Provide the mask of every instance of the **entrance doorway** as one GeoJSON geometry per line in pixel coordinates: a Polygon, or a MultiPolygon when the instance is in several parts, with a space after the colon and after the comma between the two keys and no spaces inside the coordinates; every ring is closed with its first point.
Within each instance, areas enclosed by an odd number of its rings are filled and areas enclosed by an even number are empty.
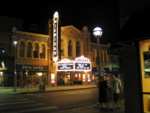
{"type": "Polygon", "coordinates": [[[68,84],[71,79],[71,75],[69,74],[60,74],[59,73],[58,77],[57,81],[58,79],[57,84],[60,85],[68,85],[68,84]]]}

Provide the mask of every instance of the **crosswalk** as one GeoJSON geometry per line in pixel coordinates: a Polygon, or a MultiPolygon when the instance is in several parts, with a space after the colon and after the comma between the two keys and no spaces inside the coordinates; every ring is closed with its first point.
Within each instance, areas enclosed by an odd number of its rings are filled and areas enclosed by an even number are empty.
{"type": "Polygon", "coordinates": [[[12,98],[14,99],[10,98],[11,99],[7,98],[9,99],[6,98],[2,99],[4,98],[0,98],[0,113],[35,113],[33,112],[38,113],[43,113],[43,112],[45,113],[52,110],[58,109],[58,107],[56,106],[50,106],[45,103],[40,103],[34,100],[32,100],[28,98],[23,98],[23,97],[21,98],[12,98]]]}

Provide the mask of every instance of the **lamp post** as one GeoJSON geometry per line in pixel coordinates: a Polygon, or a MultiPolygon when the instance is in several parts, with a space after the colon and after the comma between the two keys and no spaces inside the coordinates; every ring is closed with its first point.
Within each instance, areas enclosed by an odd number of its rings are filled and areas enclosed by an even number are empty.
{"type": "MultiPolygon", "coordinates": [[[[96,27],[95,29],[94,27],[93,34],[97,40],[97,48],[98,50],[97,54],[98,54],[96,59],[96,63],[98,66],[98,75],[99,77],[98,82],[100,82],[100,37],[102,36],[102,32],[103,33],[101,28],[100,27],[96,27]]],[[[98,101],[100,104],[99,100],[98,101]]],[[[99,89],[100,91],[100,88],[99,89]]],[[[99,94],[99,96],[100,96],[100,95],[99,94]]]]}
{"type": "Polygon", "coordinates": [[[17,41],[13,41],[15,47],[14,54],[14,92],[16,92],[17,84],[17,80],[16,67],[16,49],[17,41]]]}

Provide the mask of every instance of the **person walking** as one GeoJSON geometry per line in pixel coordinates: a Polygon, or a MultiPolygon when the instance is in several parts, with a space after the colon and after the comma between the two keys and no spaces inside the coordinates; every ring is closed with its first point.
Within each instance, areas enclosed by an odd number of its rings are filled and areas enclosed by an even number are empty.
{"type": "Polygon", "coordinates": [[[113,100],[114,103],[113,107],[116,107],[115,109],[113,108],[113,110],[116,110],[120,109],[120,95],[123,95],[123,90],[121,80],[118,78],[118,74],[114,73],[112,75],[112,80],[113,78],[112,82],[112,86],[113,100]]]}
{"type": "Polygon", "coordinates": [[[99,87],[99,98],[100,110],[103,110],[104,109],[104,105],[107,101],[107,92],[108,88],[107,83],[105,78],[107,78],[105,76],[101,76],[100,78],[99,87]]]}

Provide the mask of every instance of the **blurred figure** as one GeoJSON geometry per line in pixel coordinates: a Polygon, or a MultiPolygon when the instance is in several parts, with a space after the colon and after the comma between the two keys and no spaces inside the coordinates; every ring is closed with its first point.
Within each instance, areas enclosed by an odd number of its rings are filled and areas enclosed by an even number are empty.
{"type": "Polygon", "coordinates": [[[112,75],[112,80],[113,78],[112,83],[112,90],[113,96],[114,108],[116,106],[115,110],[121,109],[120,108],[120,100],[119,102],[120,98],[120,95],[123,95],[123,90],[121,81],[118,77],[118,74],[114,73],[112,75]]]}
{"type": "Polygon", "coordinates": [[[107,98],[107,92],[108,88],[106,80],[106,77],[104,76],[100,76],[99,89],[99,97],[100,109],[103,110],[104,108],[104,104],[108,101],[107,98]]]}

